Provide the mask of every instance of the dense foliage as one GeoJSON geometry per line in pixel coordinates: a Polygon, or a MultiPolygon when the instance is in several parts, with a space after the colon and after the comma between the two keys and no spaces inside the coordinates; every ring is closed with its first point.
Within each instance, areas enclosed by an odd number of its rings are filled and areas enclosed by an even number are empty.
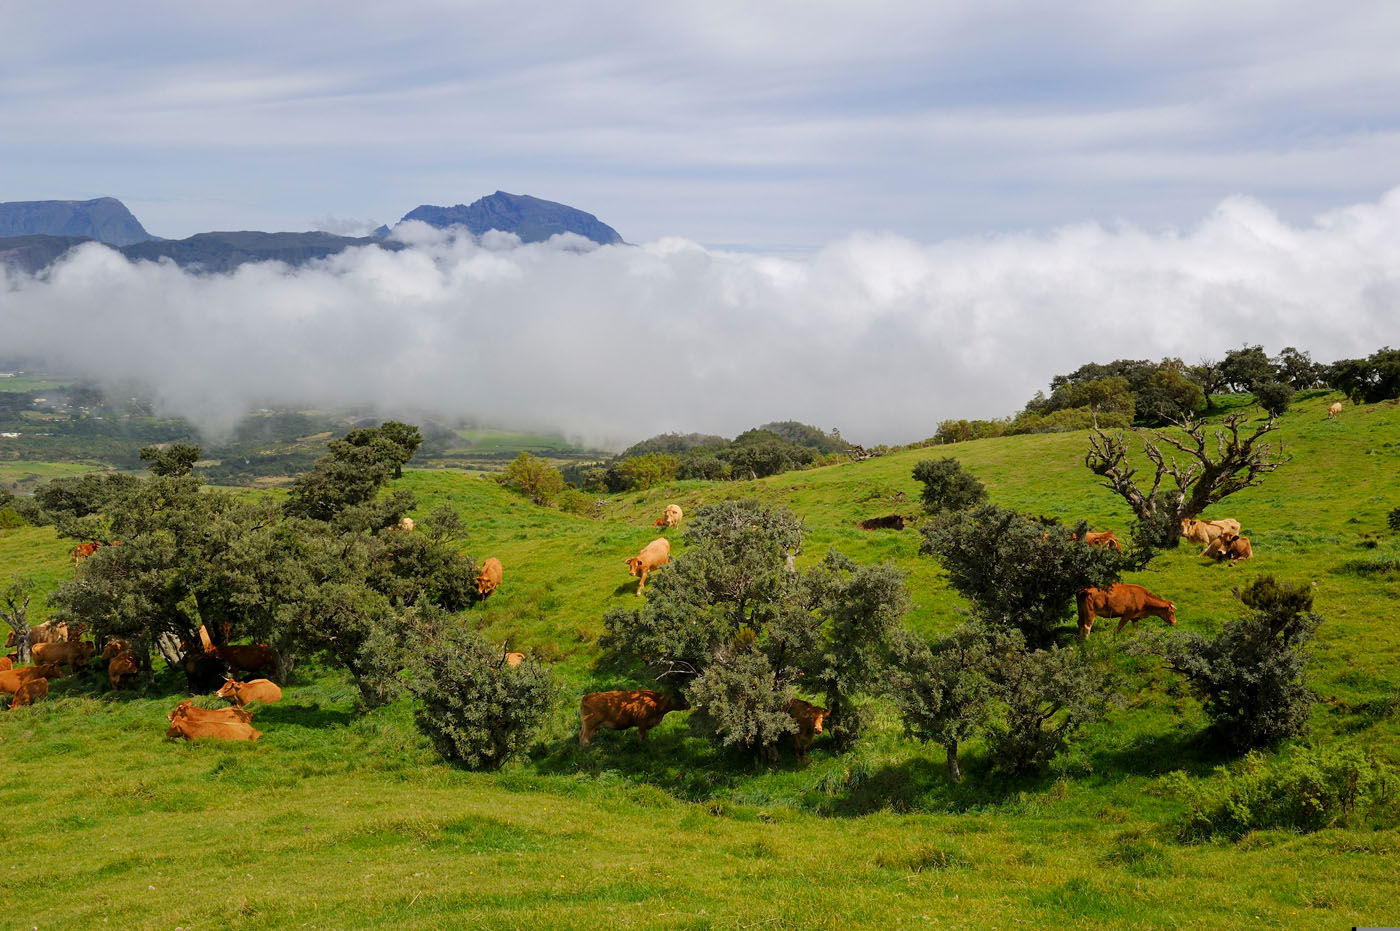
{"type": "Polygon", "coordinates": [[[926,511],[932,515],[945,511],[961,511],[981,503],[987,499],[986,487],[974,476],[964,470],[955,458],[948,457],[936,460],[923,460],[916,464],[913,470],[913,478],[924,486],[921,497],[926,511]]]}

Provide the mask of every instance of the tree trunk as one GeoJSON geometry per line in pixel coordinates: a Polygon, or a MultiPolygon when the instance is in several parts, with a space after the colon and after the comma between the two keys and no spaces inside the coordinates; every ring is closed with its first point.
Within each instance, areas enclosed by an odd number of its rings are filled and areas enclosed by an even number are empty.
{"type": "Polygon", "coordinates": [[[958,742],[955,740],[949,742],[945,745],[949,775],[953,782],[960,783],[963,779],[959,764],[958,753],[958,742]]]}
{"type": "Polygon", "coordinates": [[[167,632],[160,635],[156,642],[157,649],[168,665],[173,668],[179,665],[182,655],[181,646],[178,639],[172,634],[167,632]]]}

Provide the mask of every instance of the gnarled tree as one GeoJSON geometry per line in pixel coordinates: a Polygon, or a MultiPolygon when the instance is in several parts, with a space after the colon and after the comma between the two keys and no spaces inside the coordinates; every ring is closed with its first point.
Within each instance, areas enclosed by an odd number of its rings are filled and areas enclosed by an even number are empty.
{"type": "Polygon", "coordinates": [[[1145,488],[1136,480],[1137,470],[1130,465],[1127,442],[1122,431],[1110,434],[1094,425],[1084,465],[1103,478],[1103,486],[1122,496],[1142,523],[1161,527],[1167,537],[1158,543],[1171,546],[1180,538],[1180,520],[1196,517],[1212,505],[1241,490],[1261,484],[1264,477],[1292,459],[1262,439],[1275,428],[1275,416],[1257,425],[1249,435],[1242,435],[1245,414],[1226,416],[1212,438],[1207,436],[1207,424],[1194,419],[1175,422],[1182,435],[1158,431],[1143,440],[1144,452],[1154,469],[1151,485],[1145,488]]]}

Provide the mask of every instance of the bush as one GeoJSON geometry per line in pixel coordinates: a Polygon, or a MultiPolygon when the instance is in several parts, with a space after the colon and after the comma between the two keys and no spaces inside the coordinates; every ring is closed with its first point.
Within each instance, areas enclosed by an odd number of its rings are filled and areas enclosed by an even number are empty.
{"type": "Polygon", "coordinates": [[[784,735],[796,732],[796,722],[784,709],[791,696],[790,690],[778,677],[767,657],[756,649],[747,649],[735,654],[723,651],[717,653],[714,660],[692,683],[688,691],[691,727],[719,740],[721,745],[753,753],[757,759],[776,759],[776,744],[784,735]]]}
{"type": "Polygon", "coordinates": [[[618,467],[626,482],[626,490],[645,490],[676,478],[681,462],[676,456],[659,453],[653,453],[624,460],[618,467]]]}
{"type": "Polygon", "coordinates": [[[1269,414],[1276,417],[1287,411],[1293,398],[1294,390],[1289,384],[1271,380],[1256,385],[1253,392],[1256,403],[1269,414]]]}
{"type": "Polygon", "coordinates": [[[1396,780],[1394,772],[1368,754],[1351,747],[1300,752],[1289,759],[1272,762],[1253,750],[1234,768],[1220,767],[1212,780],[1192,782],[1180,771],[1168,777],[1168,786],[1188,808],[1177,826],[1180,839],[1189,841],[1209,839],[1214,836],[1239,837],[1255,829],[1283,829],[1307,832],[1349,823],[1371,810],[1386,808],[1396,800],[1396,780]]]}
{"type": "Polygon", "coordinates": [[[1389,512],[1387,519],[1388,527],[1393,531],[1400,532],[1400,507],[1397,507],[1389,512]]]}
{"type": "Polygon", "coordinates": [[[414,638],[413,663],[405,673],[406,688],[424,703],[414,720],[444,758],[461,762],[473,769],[496,769],[528,746],[552,701],[554,689],[549,670],[530,657],[515,668],[505,664],[502,649],[489,644],[475,632],[461,628],[442,633],[434,622],[420,626],[414,638]]]}
{"type": "Polygon", "coordinates": [[[0,530],[11,529],[15,529],[28,526],[28,523],[17,511],[10,507],[0,508],[0,530]]]}
{"type": "Polygon", "coordinates": [[[523,450],[504,470],[502,481],[508,486],[520,492],[538,505],[547,505],[564,489],[564,481],[561,473],[546,461],[523,450]]]}
{"type": "Polygon", "coordinates": [[[598,502],[594,495],[591,495],[577,489],[570,488],[564,490],[556,500],[558,507],[565,512],[580,516],[594,518],[599,516],[598,502]]]}
{"type": "Polygon", "coordinates": [[[958,783],[963,779],[959,758],[959,744],[985,733],[995,692],[990,676],[993,635],[973,625],[964,625],[931,645],[913,632],[903,628],[893,639],[893,661],[890,667],[889,695],[901,713],[907,735],[916,739],[938,743],[945,748],[949,778],[958,783]]]}
{"type": "Polygon", "coordinates": [[[987,495],[985,487],[977,478],[964,470],[956,458],[947,457],[939,460],[924,460],[916,464],[913,470],[913,478],[923,484],[922,499],[926,510],[932,514],[948,511],[961,511],[986,501],[987,495]]]}
{"type": "Polygon", "coordinates": [[[1202,701],[1206,713],[1219,735],[1237,749],[1262,748],[1306,731],[1315,698],[1302,679],[1310,657],[1305,647],[1323,619],[1311,611],[1313,595],[1306,582],[1293,586],[1265,575],[1237,595],[1248,609],[1244,617],[1230,623],[1212,640],[1190,632],[1170,639],[1166,655],[1170,666],[1185,676],[1202,701]]]}

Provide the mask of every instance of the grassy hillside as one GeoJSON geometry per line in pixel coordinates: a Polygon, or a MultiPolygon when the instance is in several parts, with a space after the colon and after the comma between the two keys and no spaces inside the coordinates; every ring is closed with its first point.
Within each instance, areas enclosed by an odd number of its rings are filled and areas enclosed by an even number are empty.
{"type": "MultiPolygon", "coordinates": [[[[589,748],[577,748],[577,696],[592,689],[642,685],[594,667],[603,611],[638,602],[623,560],[659,533],[649,523],[669,501],[685,507],[746,495],[792,507],[810,527],[800,563],[812,563],[833,546],[861,561],[893,560],[908,572],[915,628],[931,633],[956,626],[960,603],[919,549],[917,531],[859,531],[859,518],[917,511],[916,461],[955,454],[1003,505],[1122,532],[1128,511],[1082,464],[1084,436],[1063,434],[985,440],[736,484],[688,482],[612,498],[598,521],[533,506],[485,478],[449,471],[410,471],[401,482],[419,497],[418,517],[445,499],[463,514],[472,556],[498,556],[506,567],[503,587],[472,615],[488,634],[548,659],[563,683],[557,709],[527,760],[496,774],[472,774],[442,763],[413,726],[409,701],[365,714],[354,709],[353,688],[338,674],[307,667],[255,724],[267,734],[256,746],[184,745],[163,740],[164,716],[183,684],[166,674],[144,695],[110,694],[94,677],[57,681],[50,702],[0,715],[0,802],[5,808],[13,882],[0,886],[0,912],[20,926],[210,927],[234,921],[245,927],[886,927],[909,924],[960,927],[1338,927],[1393,919],[1400,832],[1394,825],[1325,830],[1310,835],[1258,830],[1233,843],[1179,844],[1169,826],[1184,808],[1168,772],[1202,785],[1232,761],[1203,743],[1200,707],[1152,663],[1122,657],[1123,637],[1096,634],[1091,645],[1128,675],[1127,704],[1096,725],[1042,777],[1010,783],[990,777],[979,745],[966,748],[964,785],[947,783],[940,750],[903,740],[896,716],[881,709],[873,734],[845,755],[818,739],[805,768],[789,759],[770,770],[719,755],[672,714],[643,747],[632,732],[600,735],[589,748]]],[[[1348,406],[1341,419],[1326,419],[1327,396],[1301,401],[1276,434],[1294,461],[1217,513],[1242,520],[1257,557],[1234,568],[1206,563],[1184,546],[1130,579],[1176,601],[1181,628],[1210,633],[1237,613],[1231,589],[1265,573],[1316,583],[1316,609],[1326,617],[1309,683],[1321,696],[1310,736],[1276,752],[1284,758],[1304,747],[1361,746],[1400,764],[1400,640],[1400,551],[1384,515],[1400,503],[1400,405],[1348,406]]],[[[44,528],[0,532],[0,578],[28,573],[50,587],[71,570],[66,543],[44,528]]]]}

